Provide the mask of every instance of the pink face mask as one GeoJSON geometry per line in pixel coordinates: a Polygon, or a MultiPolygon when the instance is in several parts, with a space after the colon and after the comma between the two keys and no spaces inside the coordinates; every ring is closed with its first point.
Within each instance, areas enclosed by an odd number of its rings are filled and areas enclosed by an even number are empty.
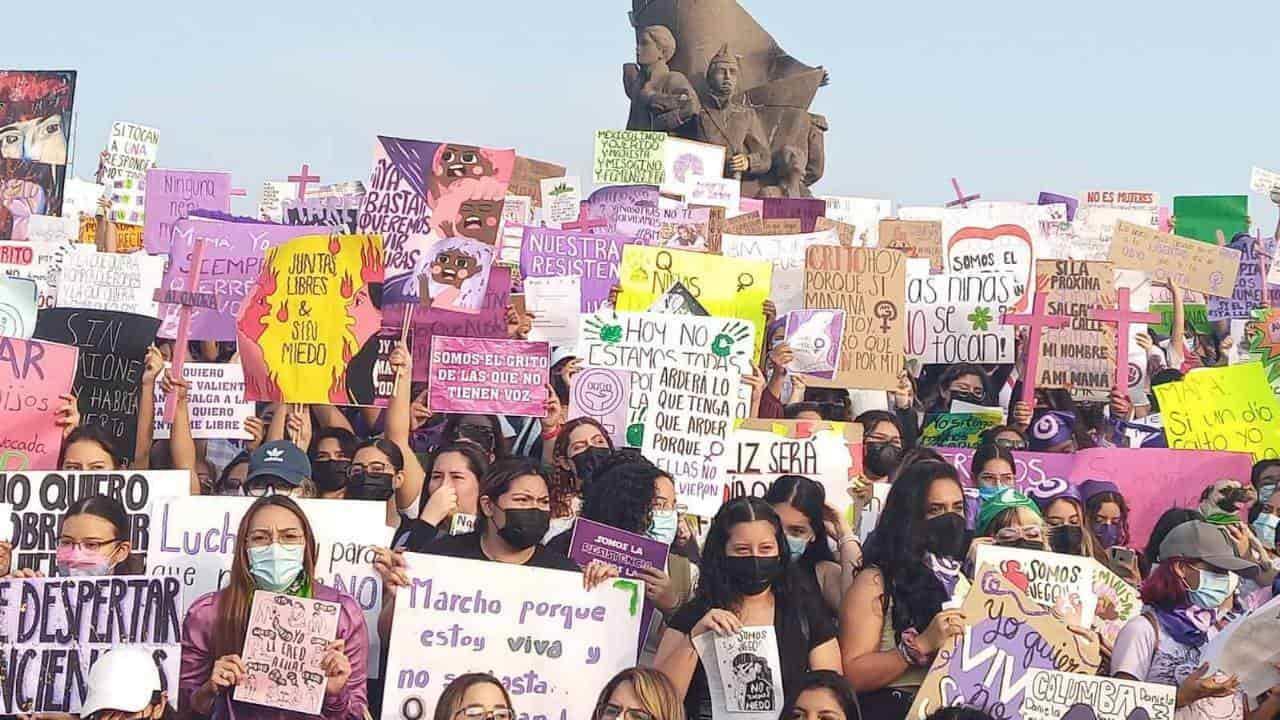
{"type": "Polygon", "coordinates": [[[77,546],[71,547],[59,547],[56,554],[56,561],[60,575],[70,577],[99,576],[109,575],[115,565],[106,556],[99,552],[89,552],[77,546]]]}

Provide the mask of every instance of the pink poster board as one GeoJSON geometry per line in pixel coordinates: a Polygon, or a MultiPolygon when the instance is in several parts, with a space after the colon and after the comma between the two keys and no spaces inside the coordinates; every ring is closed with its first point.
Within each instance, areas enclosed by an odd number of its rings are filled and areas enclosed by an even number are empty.
{"type": "Polygon", "coordinates": [[[436,336],[432,338],[428,406],[434,412],[447,412],[544,417],[549,379],[549,343],[436,336]]]}
{"type": "Polygon", "coordinates": [[[63,404],[60,395],[70,393],[76,372],[78,351],[75,347],[42,341],[0,337],[0,413],[0,471],[21,471],[31,469],[48,469],[57,467],[61,441],[61,429],[55,425],[55,414],[63,404]]]}

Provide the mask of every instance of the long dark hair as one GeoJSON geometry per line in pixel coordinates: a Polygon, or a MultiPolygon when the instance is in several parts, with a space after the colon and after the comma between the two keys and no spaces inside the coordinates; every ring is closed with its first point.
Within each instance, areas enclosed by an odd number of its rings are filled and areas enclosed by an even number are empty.
{"type": "Polygon", "coordinates": [[[990,396],[989,379],[988,373],[978,365],[967,363],[955,363],[947,366],[940,376],[934,390],[934,396],[929,404],[940,412],[950,412],[949,406],[939,407],[943,392],[950,393],[949,385],[959,378],[972,375],[978,377],[982,387],[981,391],[983,400],[988,400],[990,396]]]}
{"type": "Polygon", "coordinates": [[[435,465],[442,456],[451,453],[460,454],[464,459],[469,469],[476,478],[478,486],[488,470],[489,464],[487,457],[482,453],[474,443],[466,442],[459,442],[441,446],[434,450],[428,457],[423,468],[428,484],[435,465]]]}
{"type": "Polygon", "coordinates": [[[350,455],[353,461],[356,453],[367,448],[372,448],[377,450],[387,457],[396,472],[403,471],[405,466],[403,453],[397,444],[384,438],[375,438],[363,441],[356,446],[350,455]]]}
{"type": "Polygon", "coordinates": [[[763,499],[771,505],[788,504],[801,512],[809,522],[814,536],[798,562],[810,568],[823,561],[837,562],[830,548],[824,517],[824,511],[826,503],[825,490],[822,485],[806,477],[798,475],[782,475],[775,480],[766,491],[763,499]]]}
{"type": "MultiPolygon", "coordinates": [[[[503,459],[509,456],[510,452],[507,439],[503,433],[500,420],[494,415],[470,415],[474,417],[483,417],[487,426],[493,434],[493,448],[482,448],[486,453],[491,450],[495,460],[503,459]]],[[[450,414],[447,418],[442,429],[441,435],[443,443],[453,443],[466,436],[458,434],[463,424],[462,420],[469,414],[450,414]]]]}
{"type": "Polygon", "coordinates": [[[570,437],[577,428],[585,425],[593,427],[601,433],[605,439],[609,450],[615,450],[612,438],[600,422],[592,418],[584,416],[569,420],[562,425],[553,445],[551,474],[548,481],[553,517],[569,516],[572,512],[572,499],[583,493],[583,485],[590,485],[583,479],[576,478],[573,466],[568,456],[570,437]]]}
{"type": "MultiPolygon", "coordinates": [[[[115,533],[113,540],[132,542],[131,533],[132,526],[129,515],[121,502],[109,496],[101,495],[93,495],[83,497],[70,505],[63,516],[63,524],[70,517],[80,515],[90,515],[106,521],[114,527],[115,533]]],[[[111,575],[130,575],[143,574],[145,570],[145,563],[141,555],[131,554],[113,568],[111,575]]]]}
{"type": "Polygon", "coordinates": [[[877,524],[873,542],[869,542],[864,549],[865,567],[879,569],[884,585],[883,606],[886,613],[891,612],[895,637],[900,638],[902,631],[908,628],[925,629],[949,598],[946,589],[924,562],[926,547],[926,509],[929,490],[935,481],[949,481],[961,486],[954,468],[944,462],[924,461],[910,466],[893,482],[880,515],[893,521],[877,524]]]}
{"type": "Polygon", "coordinates": [[[314,463],[317,459],[319,446],[323,440],[332,439],[337,442],[343,455],[348,458],[353,457],[357,448],[358,438],[349,430],[342,427],[327,427],[319,430],[313,435],[308,447],[307,454],[310,461],[314,463]]]}
{"type": "Polygon", "coordinates": [[[648,529],[651,521],[656,479],[666,474],[638,453],[630,451],[622,451],[614,454],[595,474],[594,479],[585,488],[581,517],[631,532],[642,534],[648,529]]]}
{"type": "Polygon", "coordinates": [[[1129,508],[1123,496],[1119,493],[1107,491],[1095,494],[1088,499],[1085,504],[1086,514],[1085,521],[1090,531],[1094,532],[1094,517],[1101,505],[1107,502],[1115,503],[1120,510],[1119,523],[1121,531],[1119,545],[1126,546],[1130,542],[1129,515],[1129,508]]]}
{"type": "Polygon", "coordinates": [[[783,572],[773,585],[776,603],[784,604],[788,598],[794,596],[792,567],[788,556],[786,539],[781,522],[776,513],[764,499],[753,497],[740,497],[723,504],[711,522],[702,552],[699,579],[694,594],[694,601],[701,601],[711,608],[730,609],[736,608],[741,598],[733,589],[725,569],[726,549],[731,529],[740,523],[767,521],[773,526],[783,572]]]}
{"type": "Polygon", "coordinates": [[[844,714],[846,720],[861,720],[862,716],[856,693],[847,679],[839,673],[829,670],[817,670],[806,673],[788,692],[785,706],[779,716],[779,720],[790,720],[793,714],[800,695],[809,690],[816,689],[827,689],[834,695],[844,714]]]}
{"type": "Polygon", "coordinates": [[[986,463],[994,459],[1005,460],[1015,472],[1017,465],[1011,450],[994,443],[984,443],[976,449],[972,458],[970,468],[970,478],[974,487],[979,487],[978,477],[986,463]]]}
{"type": "Polygon", "coordinates": [[[306,515],[295,500],[284,494],[273,494],[258,498],[246,511],[239,524],[234,545],[228,585],[219,591],[212,643],[213,657],[219,658],[229,654],[241,654],[243,648],[253,595],[256,585],[249,568],[248,535],[251,521],[258,511],[269,506],[281,507],[291,512],[298,518],[305,536],[303,571],[307,578],[314,580],[318,549],[313,530],[306,515]]]}
{"type": "Polygon", "coordinates": [[[114,465],[113,470],[118,470],[127,468],[129,464],[129,456],[120,451],[114,439],[101,425],[80,425],[71,431],[63,442],[58,461],[59,468],[61,468],[65,460],[66,452],[69,447],[78,442],[89,442],[99,445],[112,459],[114,465]]]}

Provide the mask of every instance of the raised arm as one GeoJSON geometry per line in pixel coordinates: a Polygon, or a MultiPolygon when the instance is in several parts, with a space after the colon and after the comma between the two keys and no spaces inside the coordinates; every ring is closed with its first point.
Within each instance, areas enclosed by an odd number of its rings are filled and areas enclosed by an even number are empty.
{"type": "Polygon", "coordinates": [[[411,404],[412,355],[403,342],[398,342],[388,360],[395,373],[394,389],[386,414],[386,438],[400,447],[405,463],[405,481],[396,492],[396,504],[399,509],[409,508],[421,497],[425,483],[425,472],[410,444],[410,437],[412,421],[411,404]]]}

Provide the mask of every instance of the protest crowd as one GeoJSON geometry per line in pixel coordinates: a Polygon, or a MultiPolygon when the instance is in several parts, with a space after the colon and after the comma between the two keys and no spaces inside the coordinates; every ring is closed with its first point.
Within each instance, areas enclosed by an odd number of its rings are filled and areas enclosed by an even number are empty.
{"type": "MultiPolygon", "coordinates": [[[[42,718],[373,718],[413,720],[1050,720],[1271,720],[1280,716],[1280,401],[1280,274],[1274,233],[1255,228],[1247,203],[1280,203],[1280,176],[1255,168],[1245,194],[1162,198],[1152,191],[1039,192],[1005,202],[963,195],[939,208],[803,192],[763,181],[773,161],[727,99],[665,101],[678,79],[665,78],[646,122],[597,133],[591,190],[566,167],[477,144],[376,137],[370,176],[323,186],[311,167],[266,186],[255,218],[232,214],[232,172],[168,169],[158,159],[160,130],[117,121],[91,181],[67,171],[74,71],[0,71],[0,644],[0,715],[42,718]],[[747,139],[706,142],[673,129],[700,120],[747,139]]],[[[662,27],[644,29],[638,54],[672,55],[662,27]]],[[[716,88],[739,62],[724,48],[706,72],[716,88]]],[[[633,98],[652,91],[657,61],[647,62],[633,98]]]]}

